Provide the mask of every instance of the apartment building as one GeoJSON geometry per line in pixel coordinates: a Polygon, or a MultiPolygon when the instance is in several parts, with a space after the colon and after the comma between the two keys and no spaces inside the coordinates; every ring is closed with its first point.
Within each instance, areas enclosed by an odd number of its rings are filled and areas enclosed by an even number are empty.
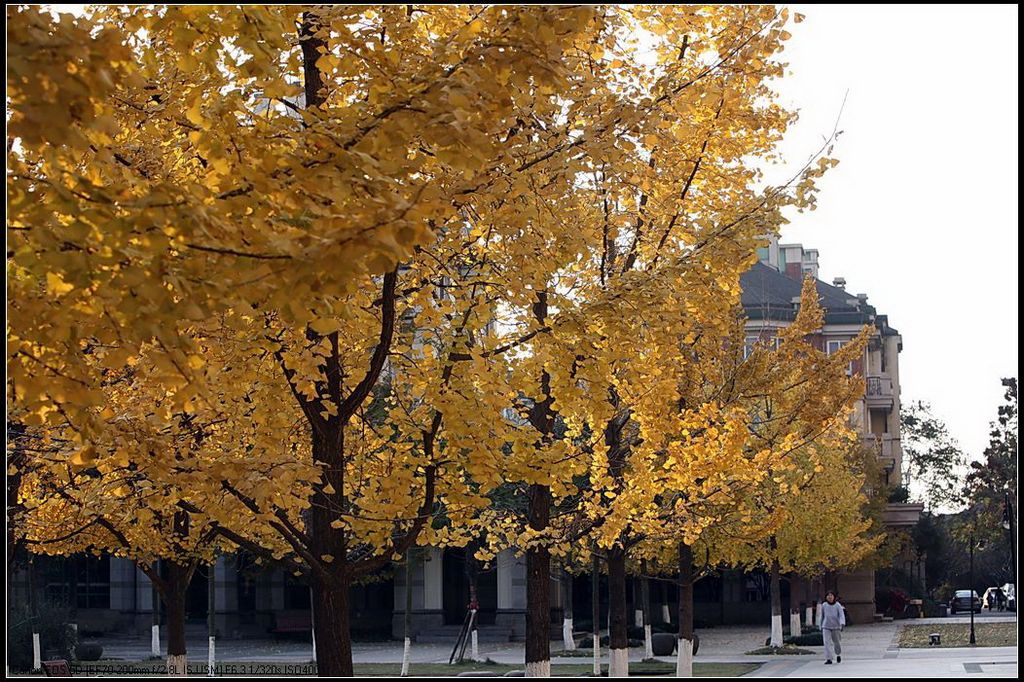
{"type": "MultiPolygon", "coordinates": [[[[874,330],[863,357],[851,363],[850,373],[865,377],[866,391],[853,416],[865,445],[876,452],[890,487],[901,485],[899,354],[903,338],[869,302],[867,294],[847,292],[845,279],[837,278],[831,284],[818,280],[818,251],[773,241],[759,251],[760,261],[742,276],[742,302],[747,318],[746,349],[760,343],[772,343],[777,333],[795,319],[804,275],[814,277],[826,320],[814,341],[829,354],[854,338],[865,324],[874,330]]],[[[466,562],[466,550],[458,548],[420,550],[411,569],[413,636],[419,641],[448,641],[456,635],[466,613],[472,581],[478,604],[482,638],[489,640],[521,639],[525,633],[526,576],[524,559],[507,550],[486,568],[466,562]]],[[[279,629],[285,613],[293,629],[297,622],[309,623],[310,589],[282,570],[257,566],[244,553],[218,558],[212,577],[196,575],[187,597],[189,626],[198,634],[205,631],[210,588],[214,590],[215,618],[220,637],[265,637],[279,629]]],[[[47,599],[71,605],[77,612],[75,617],[86,630],[147,632],[152,619],[153,593],[147,579],[129,559],[83,556],[67,559],[38,557],[36,579],[39,592],[47,599]]],[[[695,613],[698,623],[766,623],[771,612],[766,576],[760,572],[726,571],[699,581],[695,591],[695,613]]],[[[397,565],[385,569],[366,585],[354,586],[350,598],[353,631],[364,638],[403,637],[406,587],[406,567],[397,565]]],[[[824,576],[792,577],[783,587],[783,603],[799,610],[821,598],[825,589],[837,589],[853,623],[870,622],[875,615],[873,570],[859,570],[824,576]]],[[[589,577],[580,576],[569,595],[560,581],[551,581],[552,621],[559,624],[564,606],[572,599],[577,614],[589,614],[592,588],[589,577]]],[[[891,503],[886,506],[884,520],[889,528],[906,528],[917,522],[923,505],[891,503]]],[[[652,600],[674,614],[675,588],[657,581],[652,600]]],[[[10,577],[15,600],[27,597],[27,575],[21,570],[10,577]]],[[[607,591],[602,579],[599,597],[603,614],[607,613],[607,591]]],[[[655,606],[655,622],[661,622],[663,610],[655,606]]],[[[631,610],[638,599],[630,594],[631,610]]]]}
{"type": "MultiPolygon", "coordinates": [[[[889,323],[887,315],[881,314],[868,302],[868,294],[848,292],[845,278],[836,278],[829,284],[818,279],[818,252],[798,244],[781,244],[772,239],[767,246],[759,250],[759,262],[742,276],[742,302],[746,315],[746,348],[758,343],[771,343],[777,332],[795,320],[804,276],[813,276],[824,314],[824,326],[812,339],[819,349],[831,354],[853,339],[866,324],[874,329],[862,358],[851,363],[849,373],[865,378],[865,394],[856,407],[853,419],[864,445],[875,451],[883,470],[887,487],[901,486],[900,405],[899,353],[902,349],[902,336],[889,323]]],[[[795,609],[798,603],[821,599],[823,589],[836,589],[853,622],[871,622],[875,614],[873,570],[859,570],[831,576],[791,581],[790,602],[795,609]]],[[[887,503],[883,518],[887,528],[906,528],[916,523],[923,509],[921,504],[887,503]]]]}

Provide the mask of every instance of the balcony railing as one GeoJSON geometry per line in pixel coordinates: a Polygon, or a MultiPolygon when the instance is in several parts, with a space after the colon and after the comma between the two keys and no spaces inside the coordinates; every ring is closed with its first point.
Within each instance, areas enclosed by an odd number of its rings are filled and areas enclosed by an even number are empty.
{"type": "Polygon", "coordinates": [[[923,511],[924,505],[919,503],[888,503],[883,512],[883,522],[886,526],[893,527],[907,527],[914,526],[918,521],[923,511]]]}
{"type": "Polygon", "coordinates": [[[892,379],[888,376],[866,376],[866,389],[865,394],[869,407],[879,407],[891,409],[894,404],[894,391],[892,379]]]}
{"type": "Polygon", "coordinates": [[[885,470],[885,481],[887,485],[898,485],[902,474],[898,470],[899,464],[902,460],[902,455],[900,443],[900,439],[894,435],[882,434],[866,434],[861,436],[863,445],[873,451],[885,470]]]}
{"type": "Polygon", "coordinates": [[[873,449],[878,457],[883,458],[890,458],[896,460],[901,459],[900,438],[894,435],[882,434],[884,435],[870,434],[862,435],[864,445],[873,449]]]}

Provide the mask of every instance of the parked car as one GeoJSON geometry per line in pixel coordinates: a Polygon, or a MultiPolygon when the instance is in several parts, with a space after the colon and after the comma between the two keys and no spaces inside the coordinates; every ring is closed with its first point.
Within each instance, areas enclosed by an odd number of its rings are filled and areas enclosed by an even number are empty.
{"type": "Polygon", "coordinates": [[[1008,610],[1015,611],[1015,584],[1011,583],[1006,583],[1001,587],[1006,601],[1006,609],[1008,610]]]}
{"type": "Polygon", "coordinates": [[[972,590],[957,590],[950,602],[950,613],[954,614],[960,611],[969,611],[973,609],[976,612],[980,613],[982,604],[981,600],[976,592],[972,590]]]}
{"type": "Polygon", "coordinates": [[[1005,606],[1005,594],[1001,587],[988,587],[982,596],[983,608],[987,608],[989,611],[1002,610],[1005,606]]]}

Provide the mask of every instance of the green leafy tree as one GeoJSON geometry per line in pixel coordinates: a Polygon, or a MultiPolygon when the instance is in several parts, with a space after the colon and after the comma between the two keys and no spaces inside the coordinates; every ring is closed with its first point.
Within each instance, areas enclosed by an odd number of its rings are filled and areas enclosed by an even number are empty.
{"type": "Polygon", "coordinates": [[[998,418],[991,423],[989,444],[984,451],[984,461],[971,462],[971,471],[968,477],[968,492],[978,514],[980,532],[988,539],[1001,543],[1006,543],[1005,531],[1002,526],[1007,497],[1015,517],[1017,506],[1017,435],[1018,425],[1017,378],[1004,378],[1001,383],[1005,388],[1004,403],[998,407],[998,418]]]}
{"type": "Polygon", "coordinates": [[[959,508],[963,502],[963,488],[959,478],[949,474],[966,466],[965,456],[957,443],[950,435],[945,424],[931,413],[932,408],[927,402],[917,401],[902,410],[901,419],[903,456],[902,465],[902,481],[909,494],[909,499],[923,502],[928,508],[945,507],[959,508]]]}

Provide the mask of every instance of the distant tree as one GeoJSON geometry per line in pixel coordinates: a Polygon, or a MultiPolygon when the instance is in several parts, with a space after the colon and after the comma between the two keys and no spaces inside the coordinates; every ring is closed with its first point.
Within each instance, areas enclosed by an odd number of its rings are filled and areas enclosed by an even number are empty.
{"type": "Polygon", "coordinates": [[[1017,506],[1017,433],[1018,425],[1017,378],[1003,378],[1001,384],[1005,387],[1004,404],[999,406],[997,420],[991,423],[990,441],[984,452],[984,461],[971,462],[971,471],[968,477],[968,490],[972,504],[976,506],[979,522],[979,531],[994,541],[1001,541],[1005,536],[1002,524],[1006,495],[1008,494],[1015,514],[1017,506]]]}
{"type": "Polygon", "coordinates": [[[902,465],[902,480],[910,499],[922,502],[930,509],[940,506],[957,508],[962,505],[964,491],[959,478],[949,473],[966,465],[965,456],[956,441],[949,434],[945,424],[932,414],[930,404],[918,400],[902,410],[901,421],[903,456],[902,465]]]}

